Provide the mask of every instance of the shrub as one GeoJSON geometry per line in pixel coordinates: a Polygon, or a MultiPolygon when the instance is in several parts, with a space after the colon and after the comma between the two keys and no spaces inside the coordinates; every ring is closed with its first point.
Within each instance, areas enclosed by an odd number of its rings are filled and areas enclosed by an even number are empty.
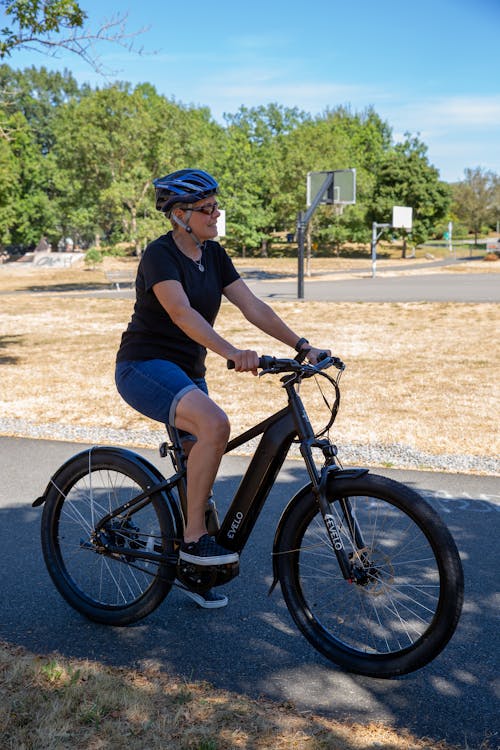
{"type": "Polygon", "coordinates": [[[89,268],[94,269],[96,265],[102,263],[103,259],[103,255],[101,251],[94,247],[88,250],[85,255],[84,261],[86,266],[91,267],[89,268]]]}

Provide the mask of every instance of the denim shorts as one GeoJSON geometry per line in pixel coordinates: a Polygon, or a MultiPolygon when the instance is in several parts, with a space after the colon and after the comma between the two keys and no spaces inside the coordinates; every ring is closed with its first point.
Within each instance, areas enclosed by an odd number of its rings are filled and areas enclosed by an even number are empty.
{"type": "Polygon", "coordinates": [[[116,365],[115,380],[118,391],[122,397],[128,404],[139,412],[152,419],[170,426],[175,426],[175,412],[180,399],[188,392],[193,389],[198,388],[208,395],[208,389],[204,378],[192,379],[177,365],[167,360],[155,359],[142,361],[118,361],[116,365]]]}

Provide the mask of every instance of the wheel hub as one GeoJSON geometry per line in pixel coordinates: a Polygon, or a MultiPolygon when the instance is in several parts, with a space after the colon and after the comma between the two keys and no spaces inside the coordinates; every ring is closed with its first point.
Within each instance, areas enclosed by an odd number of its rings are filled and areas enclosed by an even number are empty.
{"type": "Polygon", "coordinates": [[[350,558],[352,567],[352,577],[355,584],[364,588],[366,592],[374,596],[379,596],[387,592],[394,583],[394,571],[388,556],[365,547],[350,554],[350,558]]]}

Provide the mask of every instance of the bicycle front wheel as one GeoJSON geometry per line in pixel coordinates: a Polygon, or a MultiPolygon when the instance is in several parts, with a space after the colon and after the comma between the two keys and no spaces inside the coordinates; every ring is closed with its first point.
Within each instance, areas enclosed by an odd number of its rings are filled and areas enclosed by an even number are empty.
{"type": "Polygon", "coordinates": [[[435,511],[412,489],[384,477],[368,474],[358,478],[333,479],[328,488],[330,512],[334,517],[352,568],[351,583],[344,579],[318,506],[312,494],[305,495],[289,514],[281,534],[278,553],[278,574],[286,604],[297,626],[314,647],[329,659],[352,672],[377,677],[389,678],[416,670],[431,661],[444,647],[453,634],[459,619],[463,598],[463,576],[461,563],[453,538],[435,511]]]}
{"type": "Polygon", "coordinates": [[[176,529],[168,504],[171,500],[163,493],[153,495],[150,502],[138,511],[124,511],[107,522],[102,532],[106,542],[120,551],[111,553],[96,542],[93,532],[100,520],[153,485],[152,476],[137,462],[105,448],[80,454],[66,465],[48,491],[42,515],[42,549],[47,568],[56,587],[70,605],[91,620],[110,625],[128,625],[150,614],[163,600],[168,593],[175,578],[175,563],[143,559],[130,553],[138,550],[175,559],[173,548],[176,529]]]}

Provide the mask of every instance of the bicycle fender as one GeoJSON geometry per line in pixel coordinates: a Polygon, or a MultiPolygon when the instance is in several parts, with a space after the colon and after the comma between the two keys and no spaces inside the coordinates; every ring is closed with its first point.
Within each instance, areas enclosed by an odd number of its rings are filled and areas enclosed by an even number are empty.
{"type": "MultiPolygon", "coordinates": [[[[277,568],[277,551],[279,548],[282,532],[288,518],[291,513],[305,498],[313,492],[312,483],[310,482],[302,487],[291,499],[285,508],[279,520],[276,530],[273,545],[273,581],[267,595],[271,595],[278,581],[277,568]]],[[[326,485],[331,486],[337,479],[356,478],[362,476],[368,473],[369,469],[364,468],[338,469],[334,466],[327,469],[326,485]]]]}
{"type": "MultiPolygon", "coordinates": [[[[94,455],[97,458],[105,454],[123,458],[134,463],[149,474],[153,484],[164,481],[164,477],[161,473],[152,463],[142,456],[130,450],[119,447],[97,446],[80,452],[71,457],[58,468],[51,478],[43,494],[32,502],[32,507],[39,507],[46,501],[49,491],[54,488],[57,490],[59,485],[59,478],[70,464],[85,455],[89,456],[89,463],[94,455]]],[[[174,502],[168,504],[174,516],[175,525],[177,529],[183,529],[182,515],[176,497],[174,502]]]]}

